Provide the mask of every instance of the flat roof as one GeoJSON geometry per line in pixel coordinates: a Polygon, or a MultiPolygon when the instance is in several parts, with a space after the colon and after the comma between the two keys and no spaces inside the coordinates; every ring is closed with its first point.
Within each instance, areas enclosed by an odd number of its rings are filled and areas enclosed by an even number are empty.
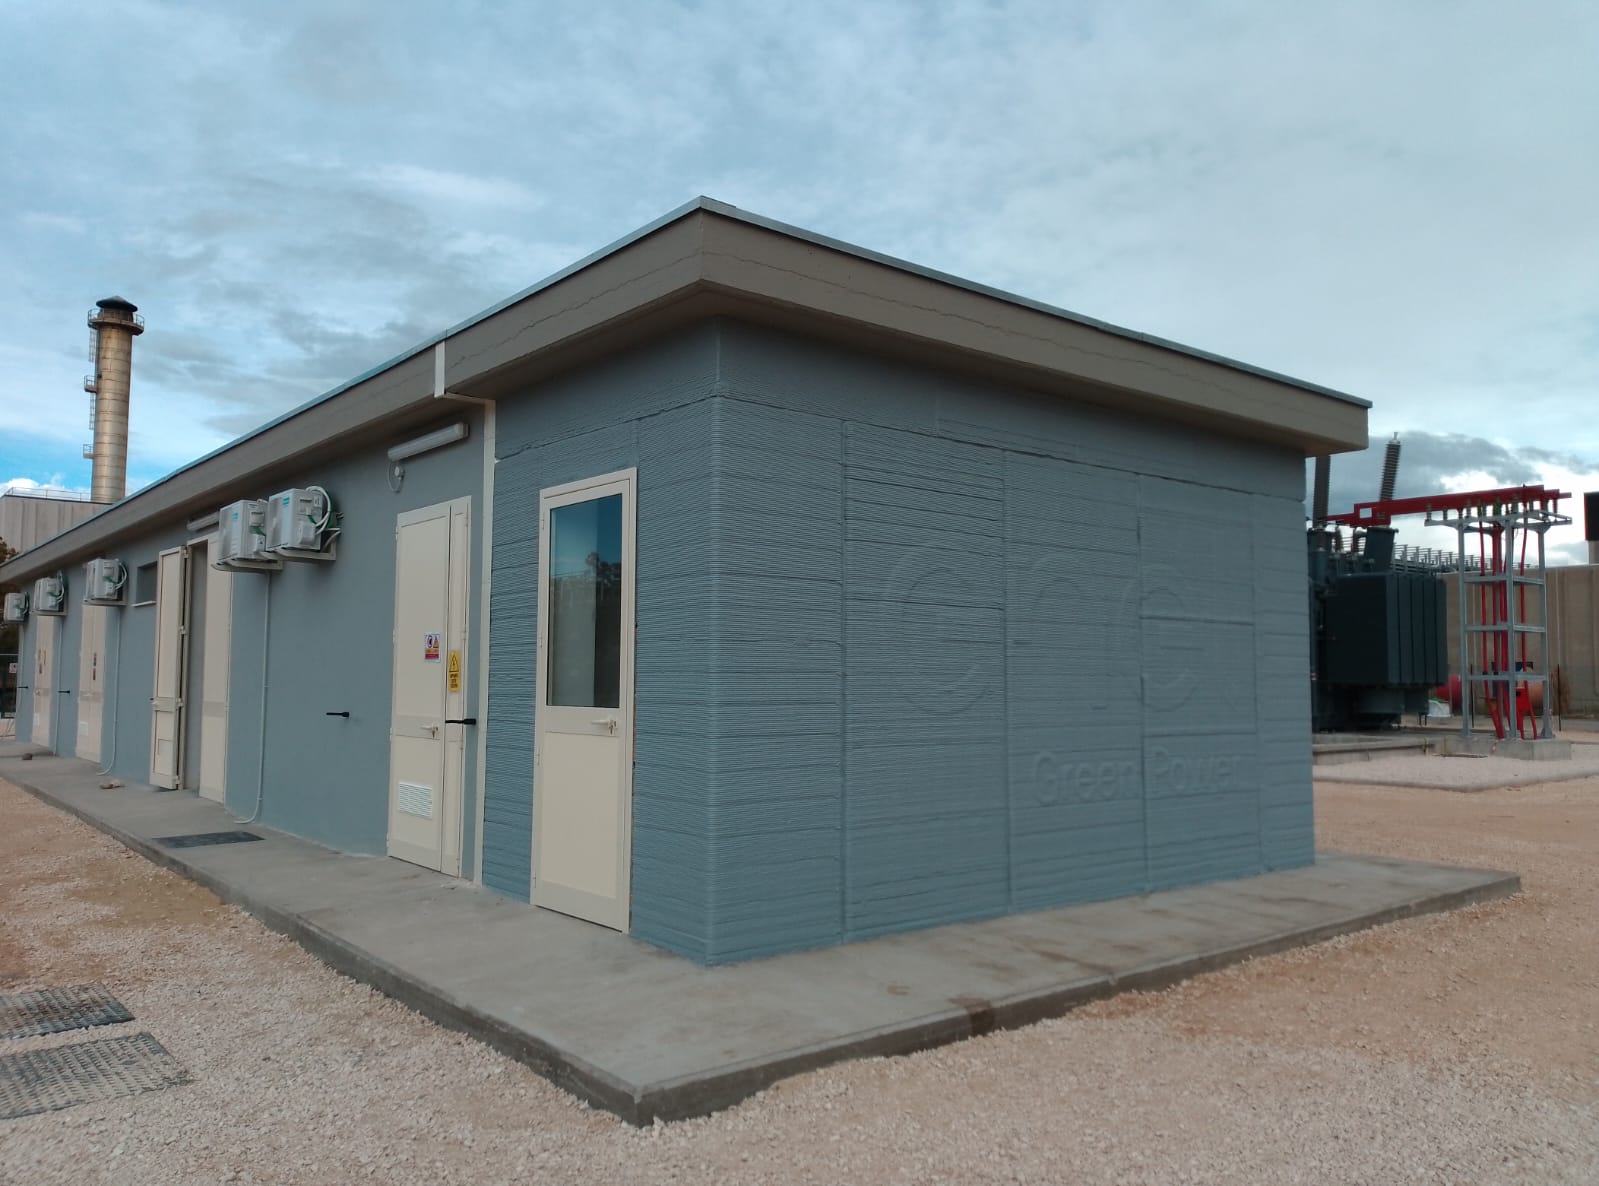
{"type": "Polygon", "coordinates": [[[246,433],[0,567],[0,579],[21,580],[92,555],[99,546],[132,530],[211,510],[238,496],[250,480],[308,460],[378,426],[400,431],[449,408],[437,398],[444,391],[493,399],[516,395],[550,374],[689,322],[720,316],[748,320],[964,369],[1063,398],[1198,424],[1299,449],[1307,455],[1365,448],[1367,400],[940,272],[699,197],[497,304],[246,433]]]}

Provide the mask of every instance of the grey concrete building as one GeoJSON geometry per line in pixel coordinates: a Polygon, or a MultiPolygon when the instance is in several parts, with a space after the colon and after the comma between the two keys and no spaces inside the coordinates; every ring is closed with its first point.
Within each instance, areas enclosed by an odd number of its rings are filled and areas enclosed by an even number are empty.
{"type": "Polygon", "coordinates": [[[1304,864],[1313,860],[1303,523],[1303,458],[1365,447],[1364,401],[912,266],[702,199],[158,482],[0,568],[0,580],[65,582],[59,614],[42,587],[22,627],[28,669],[18,733],[127,777],[221,800],[237,815],[353,852],[391,854],[709,963],[1304,864]]]}

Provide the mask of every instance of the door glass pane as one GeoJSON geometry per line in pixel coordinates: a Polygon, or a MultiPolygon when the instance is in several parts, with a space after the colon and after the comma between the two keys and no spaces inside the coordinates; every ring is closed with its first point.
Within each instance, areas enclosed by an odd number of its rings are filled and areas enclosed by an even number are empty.
{"type": "Polygon", "coordinates": [[[622,495],[618,494],[551,509],[547,601],[549,608],[547,700],[550,705],[607,708],[619,708],[622,575],[622,495]]]}

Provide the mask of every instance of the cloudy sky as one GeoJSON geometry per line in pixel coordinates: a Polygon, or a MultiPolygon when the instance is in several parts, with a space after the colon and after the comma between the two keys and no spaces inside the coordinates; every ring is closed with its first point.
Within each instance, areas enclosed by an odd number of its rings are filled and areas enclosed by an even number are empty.
{"type": "MultiPolygon", "coordinates": [[[[544,276],[700,193],[913,261],[1358,394],[1373,401],[1372,440],[1400,431],[1407,444],[1400,494],[1542,479],[1576,491],[1599,488],[1599,12],[1592,0],[1339,3],[1022,0],[715,0],[191,3],[127,0],[109,8],[11,0],[0,5],[0,263],[0,478],[87,487],[86,308],[114,292],[136,301],[149,322],[136,348],[130,482],[145,483],[544,276]]],[[[1379,458],[1335,461],[1334,507],[1375,496],[1379,458]]],[[[1577,527],[1559,538],[1574,559],[1577,527]]]]}

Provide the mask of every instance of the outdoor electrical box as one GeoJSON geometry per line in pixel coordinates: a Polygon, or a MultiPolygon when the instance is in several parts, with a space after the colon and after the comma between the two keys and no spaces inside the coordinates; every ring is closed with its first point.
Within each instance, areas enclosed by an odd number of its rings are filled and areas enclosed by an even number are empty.
{"type": "Polygon", "coordinates": [[[20,623],[26,619],[29,608],[28,594],[21,592],[5,593],[3,611],[3,620],[7,623],[20,623]]]}
{"type": "Polygon", "coordinates": [[[31,613],[52,616],[63,616],[66,611],[66,580],[61,574],[39,578],[35,583],[34,591],[30,603],[31,613]]]}
{"type": "Polygon", "coordinates": [[[324,549],[333,512],[330,496],[323,488],[314,486],[307,488],[295,488],[280,492],[267,501],[266,534],[265,547],[270,556],[290,560],[324,560],[332,558],[324,549]]]}
{"type": "Polygon", "coordinates": [[[267,505],[263,500],[241,500],[223,507],[219,513],[216,540],[216,556],[212,566],[223,569],[263,569],[276,567],[265,553],[267,505]]]}
{"type": "Polygon", "coordinates": [[[96,605],[122,605],[125,601],[124,593],[128,575],[126,567],[119,559],[96,558],[86,565],[86,581],[83,599],[85,604],[96,605]]]}

